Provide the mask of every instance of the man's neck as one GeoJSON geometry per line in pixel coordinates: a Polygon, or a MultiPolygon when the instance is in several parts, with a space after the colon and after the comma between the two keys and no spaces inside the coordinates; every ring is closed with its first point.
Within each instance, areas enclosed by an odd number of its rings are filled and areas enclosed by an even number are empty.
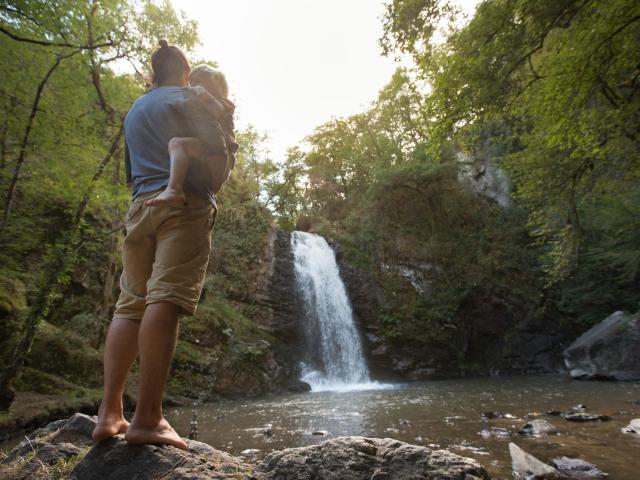
{"type": "Polygon", "coordinates": [[[189,85],[180,80],[175,80],[177,81],[167,81],[157,86],[162,87],[167,87],[171,86],[178,87],[185,87],[189,85]]]}

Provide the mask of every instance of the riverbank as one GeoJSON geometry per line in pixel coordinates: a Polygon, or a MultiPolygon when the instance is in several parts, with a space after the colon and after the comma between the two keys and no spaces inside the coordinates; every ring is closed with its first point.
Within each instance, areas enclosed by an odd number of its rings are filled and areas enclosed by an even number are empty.
{"type": "Polygon", "coordinates": [[[276,480],[284,478],[338,480],[433,478],[454,478],[462,480],[489,480],[488,474],[478,462],[443,450],[434,450],[390,439],[355,437],[338,438],[313,447],[287,449],[271,453],[262,461],[254,462],[244,457],[235,457],[201,442],[188,441],[189,451],[184,451],[168,446],[142,445],[133,446],[126,443],[121,435],[93,446],[90,436],[96,420],[80,413],[69,418],[52,423],[34,433],[11,452],[0,458],[0,476],[8,480],[64,478],[78,480],[105,480],[158,479],[276,480]]]}
{"type": "MultiPolygon", "coordinates": [[[[217,402],[195,405],[170,402],[165,408],[167,417],[181,435],[188,436],[194,410],[197,415],[199,439],[247,463],[257,464],[274,452],[293,447],[305,447],[346,436],[387,437],[429,449],[446,449],[455,454],[472,458],[484,466],[493,479],[511,479],[512,462],[508,444],[514,443],[547,464],[559,457],[577,458],[591,463],[615,479],[632,479],[640,469],[640,461],[637,457],[640,438],[622,431],[632,420],[640,417],[640,382],[585,382],[573,380],[565,376],[549,375],[417,382],[397,384],[392,389],[344,392],[322,392],[275,394],[255,399],[221,400],[217,402]],[[611,419],[586,422],[571,421],[560,415],[580,405],[586,406],[585,415],[603,415],[611,419]],[[548,422],[556,432],[540,435],[518,433],[534,420],[548,422]]],[[[3,447],[5,451],[16,446],[18,438],[3,447]]]]}

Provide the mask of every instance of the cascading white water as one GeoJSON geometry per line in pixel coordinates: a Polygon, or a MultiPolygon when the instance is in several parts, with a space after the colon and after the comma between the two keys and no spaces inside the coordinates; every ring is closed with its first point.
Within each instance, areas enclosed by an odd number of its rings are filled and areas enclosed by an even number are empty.
{"type": "Polygon", "coordinates": [[[353,319],[350,303],[343,283],[340,277],[334,252],[323,237],[305,232],[292,232],[291,240],[294,257],[296,284],[304,302],[305,310],[304,331],[308,345],[318,358],[308,359],[314,361],[303,365],[301,379],[311,385],[312,391],[329,390],[351,390],[373,388],[380,388],[384,386],[370,380],[368,369],[363,355],[361,341],[353,319]]]}

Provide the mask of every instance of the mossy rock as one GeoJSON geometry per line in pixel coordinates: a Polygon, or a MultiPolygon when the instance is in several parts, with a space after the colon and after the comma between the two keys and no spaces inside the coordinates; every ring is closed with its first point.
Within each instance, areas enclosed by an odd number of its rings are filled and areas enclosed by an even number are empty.
{"type": "Polygon", "coordinates": [[[12,278],[5,272],[0,272],[0,318],[10,315],[15,316],[24,312],[27,308],[26,295],[26,290],[24,284],[19,280],[12,278]]]}
{"type": "Polygon", "coordinates": [[[72,332],[43,321],[38,331],[27,364],[38,368],[43,372],[52,374],[73,383],[85,386],[96,387],[101,385],[102,373],[102,355],[96,350],[89,346],[84,338],[72,332]]]}
{"type": "Polygon", "coordinates": [[[72,396],[80,396],[84,394],[84,388],[81,387],[58,376],[28,367],[23,369],[20,377],[16,382],[16,389],[20,391],[31,392],[42,394],[48,394],[53,395],[64,394],[72,396]]]}
{"type": "Polygon", "coordinates": [[[26,291],[24,284],[20,281],[11,277],[9,273],[0,270],[0,365],[7,365],[10,357],[13,353],[24,318],[27,310],[26,291]]]}

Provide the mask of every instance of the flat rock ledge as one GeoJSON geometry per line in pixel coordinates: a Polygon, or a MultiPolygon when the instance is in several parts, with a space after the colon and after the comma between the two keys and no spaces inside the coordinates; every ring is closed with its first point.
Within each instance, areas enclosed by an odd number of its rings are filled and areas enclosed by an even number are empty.
{"type": "Polygon", "coordinates": [[[451,453],[446,450],[433,450],[387,438],[343,437],[330,440],[318,445],[287,449],[269,454],[262,462],[255,464],[233,456],[200,442],[189,441],[190,451],[184,451],[168,446],[145,445],[141,446],[128,445],[121,435],[95,445],[90,437],[96,418],[78,413],[67,419],[54,422],[34,432],[0,461],[0,478],[7,480],[42,480],[52,478],[65,478],[69,480],[149,480],[153,479],[174,480],[226,479],[233,480],[479,480],[491,480],[487,473],[477,461],[451,453]]]}

